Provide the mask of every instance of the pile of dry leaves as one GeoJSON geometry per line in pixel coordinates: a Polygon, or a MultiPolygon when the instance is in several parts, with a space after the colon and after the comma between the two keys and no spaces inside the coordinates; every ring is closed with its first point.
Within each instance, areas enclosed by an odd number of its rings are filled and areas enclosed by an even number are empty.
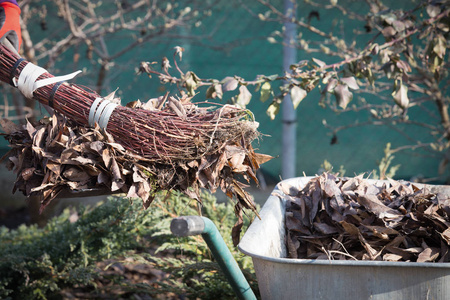
{"type": "Polygon", "coordinates": [[[450,202],[448,194],[432,193],[425,187],[421,189],[410,183],[391,180],[383,182],[364,179],[362,175],[352,178],[341,178],[326,173],[312,179],[302,189],[284,183],[279,185],[280,190],[279,197],[286,199],[286,243],[290,258],[342,260],[370,260],[424,262],[450,262],[450,202]]]}
{"type": "MultiPolygon", "coordinates": [[[[105,129],[80,127],[58,113],[49,118],[44,118],[35,124],[17,125],[7,120],[1,121],[5,138],[9,141],[11,149],[2,159],[8,158],[7,167],[18,175],[13,192],[19,190],[27,196],[36,195],[42,197],[41,211],[57,196],[68,191],[103,190],[107,193],[126,193],[127,197],[143,199],[144,207],[149,206],[158,191],[180,191],[199,201],[199,191],[202,187],[214,193],[219,187],[231,198],[237,199],[235,210],[239,219],[236,225],[236,235],[242,225],[242,208],[256,210],[253,200],[244,189],[245,185],[235,178],[243,176],[248,182],[252,179],[257,182],[255,173],[259,165],[272,157],[255,153],[250,143],[258,136],[257,122],[246,120],[233,121],[236,134],[232,135],[229,128],[224,133],[219,125],[214,128],[214,137],[205,136],[208,142],[213,139],[215,146],[202,151],[202,140],[185,141],[194,145],[198,142],[199,154],[193,156],[187,153],[184,158],[173,159],[162,156],[155,159],[149,159],[127,150],[115,140],[105,129]]],[[[165,115],[175,114],[168,105],[161,110],[165,115]]],[[[191,113],[190,117],[195,118],[194,104],[189,104],[191,113]]],[[[199,108],[197,113],[203,117],[208,111],[199,108]]],[[[216,112],[212,111],[211,116],[221,120],[216,112]]],[[[166,150],[170,152],[170,143],[166,150]]]]}

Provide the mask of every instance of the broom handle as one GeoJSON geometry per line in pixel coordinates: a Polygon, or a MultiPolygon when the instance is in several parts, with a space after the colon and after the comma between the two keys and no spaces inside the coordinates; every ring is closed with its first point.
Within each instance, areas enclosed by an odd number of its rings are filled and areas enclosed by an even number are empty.
{"type": "Polygon", "coordinates": [[[96,99],[101,96],[93,92],[89,92],[75,84],[68,85],[62,82],[72,78],[80,72],[71,73],[65,76],[54,76],[46,70],[35,65],[19,56],[17,52],[13,51],[7,46],[0,44],[0,80],[13,86],[19,89],[22,94],[27,98],[35,100],[48,107],[47,111],[52,114],[51,108],[57,112],[68,117],[80,125],[85,126],[89,125],[88,118],[89,110],[96,99]],[[59,90],[65,90],[78,100],[80,103],[75,103],[73,107],[69,107],[65,101],[61,93],[57,93],[59,90]],[[39,68],[40,72],[33,74],[38,75],[36,79],[29,75],[38,70],[39,68]],[[76,115],[71,114],[70,111],[77,111],[76,115]],[[24,88],[19,85],[28,85],[24,88]],[[24,75],[24,70],[29,73],[24,75]],[[44,81],[45,85],[41,85],[44,81]]]}
{"type": "MultiPolygon", "coordinates": [[[[8,48],[12,52],[18,56],[21,57],[15,48],[8,39],[4,39],[2,42],[2,46],[4,46],[8,48]]],[[[51,115],[54,113],[52,108],[45,104],[41,103],[46,111],[51,115]]]]}

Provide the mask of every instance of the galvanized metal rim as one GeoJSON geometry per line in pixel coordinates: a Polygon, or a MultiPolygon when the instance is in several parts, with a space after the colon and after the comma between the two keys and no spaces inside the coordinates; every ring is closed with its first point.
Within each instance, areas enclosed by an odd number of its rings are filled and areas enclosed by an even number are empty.
{"type": "Polygon", "coordinates": [[[344,265],[358,267],[395,267],[434,268],[450,268],[450,263],[439,263],[425,262],[421,263],[415,262],[401,262],[381,261],[377,261],[335,260],[326,260],[304,259],[278,258],[271,257],[254,254],[249,253],[244,249],[238,245],[238,249],[243,253],[253,258],[257,258],[263,260],[281,264],[318,265],[336,265],[340,266],[344,265]]]}

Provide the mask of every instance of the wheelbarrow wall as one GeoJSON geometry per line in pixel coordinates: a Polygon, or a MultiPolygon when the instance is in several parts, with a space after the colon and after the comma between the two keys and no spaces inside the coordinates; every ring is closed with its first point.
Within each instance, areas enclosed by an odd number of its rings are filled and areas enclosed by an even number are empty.
{"type": "MultiPolygon", "coordinates": [[[[260,213],[261,220],[256,219],[248,229],[239,245],[240,251],[252,257],[262,299],[346,299],[375,299],[379,300],[404,299],[450,299],[450,263],[419,263],[372,261],[341,261],[290,259],[286,258],[284,217],[285,211],[285,200],[275,196],[270,196],[260,213]]],[[[286,180],[282,182],[303,187],[311,177],[303,177],[286,180]]],[[[441,187],[433,186],[434,190],[438,189],[448,194],[448,187],[441,187]]]]}

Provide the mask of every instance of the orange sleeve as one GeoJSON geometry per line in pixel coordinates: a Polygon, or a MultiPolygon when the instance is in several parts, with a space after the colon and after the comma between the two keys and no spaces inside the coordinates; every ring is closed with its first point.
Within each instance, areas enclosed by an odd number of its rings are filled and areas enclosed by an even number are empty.
{"type": "Polygon", "coordinates": [[[18,40],[18,43],[19,49],[22,42],[21,32],[20,25],[20,15],[21,11],[19,7],[16,5],[12,3],[6,2],[4,2],[0,4],[0,6],[4,9],[5,15],[5,19],[3,25],[0,30],[0,37],[2,37],[6,34],[10,34],[11,31],[15,32],[17,36],[18,40]]]}

